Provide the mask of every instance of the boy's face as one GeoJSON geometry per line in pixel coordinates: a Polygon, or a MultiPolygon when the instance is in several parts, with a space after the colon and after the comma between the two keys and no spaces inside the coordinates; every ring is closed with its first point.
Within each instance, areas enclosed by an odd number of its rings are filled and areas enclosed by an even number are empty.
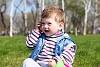
{"type": "Polygon", "coordinates": [[[56,33],[63,28],[63,23],[58,23],[60,22],[55,21],[54,17],[49,17],[51,18],[43,18],[41,23],[42,25],[42,32],[43,32],[47,35],[45,36],[50,36],[56,33]]]}

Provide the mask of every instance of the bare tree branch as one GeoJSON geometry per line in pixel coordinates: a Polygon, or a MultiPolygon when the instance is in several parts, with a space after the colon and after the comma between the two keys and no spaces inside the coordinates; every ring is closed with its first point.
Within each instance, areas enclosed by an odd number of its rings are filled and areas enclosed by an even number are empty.
{"type": "Polygon", "coordinates": [[[4,17],[3,14],[5,13],[6,9],[6,4],[1,4],[0,8],[1,20],[4,27],[4,29],[6,29],[6,25],[4,21],[4,17]]]}
{"type": "Polygon", "coordinates": [[[100,17],[100,12],[96,17],[96,18],[100,17]]]}
{"type": "Polygon", "coordinates": [[[16,6],[14,3],[14,7],[16,7],[13,18],[15,17],[18,7],[20,6],[23,0],[20,0],[19,4],[16,6]]]}

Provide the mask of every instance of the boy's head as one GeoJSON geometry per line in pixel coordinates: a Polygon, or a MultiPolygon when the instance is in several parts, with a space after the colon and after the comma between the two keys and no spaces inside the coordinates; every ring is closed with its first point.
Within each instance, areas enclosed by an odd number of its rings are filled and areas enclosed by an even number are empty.
{"type": "Polygon", "coordinates": [[[61,22],[65,23],[64,22],[65,17],[63,16],[65,16],[64,13],[63,9],[60,8],[55,6],[51,6],[53,7],[49,7],[43,10],[42,12],[41,19],[45,18],[49,18],[53,16],[56,16],[54,18],[56,22],[60,23],[61,22]]]}
{"type": "Polygon", "coordinates": [[[47,36],[50,36],[54,34],[63,29],[64,25],[64,13],[63,9],[56,7],[49,7],[45,9],[44,9],[41,16],[42,30],[47,36]]]}

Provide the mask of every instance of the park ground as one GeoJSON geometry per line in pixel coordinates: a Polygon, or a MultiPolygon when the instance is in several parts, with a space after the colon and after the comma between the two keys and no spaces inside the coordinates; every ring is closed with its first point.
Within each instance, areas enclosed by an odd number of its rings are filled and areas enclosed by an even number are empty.
{"type": "MultiPolygon", "coordinates": [[[[20,67],[22,66],[22,62],[27,58],[30,56],[31,52],[31,50],[29,50],[26,46],[25,42],[26,38],[26,36],[14,36],[11,38],[8,36],[0,36],[0,67],[20,67]]],[[[77,49],[74,64],[73,62],[73,67],[100,67],[100,34],[96,35],[88,35],[84,36],[80,35],[78,36],[70,35],[74,41],[75,41],[77,45],[77,49]]]]}

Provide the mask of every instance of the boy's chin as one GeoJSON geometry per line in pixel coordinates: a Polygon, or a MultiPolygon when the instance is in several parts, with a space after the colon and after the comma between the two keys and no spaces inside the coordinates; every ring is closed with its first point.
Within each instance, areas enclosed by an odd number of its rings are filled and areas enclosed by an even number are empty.
{"type": "Polygon", "coordinates": [[[52,36],[50,34],[46,34],[46,36],[52,36]]]}
{"type": "Polygon", "coordinates": [[[52,36],[52,34],[44,34],[47,36],[52,36]]]}

